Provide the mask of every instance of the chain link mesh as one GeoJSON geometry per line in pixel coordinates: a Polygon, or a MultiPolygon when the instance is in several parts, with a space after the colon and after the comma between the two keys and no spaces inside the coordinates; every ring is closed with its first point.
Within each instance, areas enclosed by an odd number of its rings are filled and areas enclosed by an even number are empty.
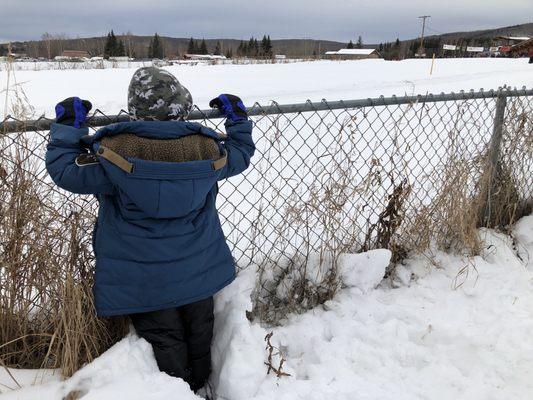
{"type": "MultiPolygon", "coordinates": [[[[254,124],[253,134],[257,148],[251,167],[241,175],[222,182],[217,202],[223,228],[239,269],[254,265],[259,266],[260,274],[257,298],[267,297],[280,288],[279,282],[286,278],[291,265],[307,266],[313,257],[319,257],[318,265],[332,255],[388,247],[398,253],[422,248],[441,236],[451,245],[449,226],[462,204],[460,200],[476,198],[483,189],[481,184],[489,166],[487,157],[495,127],[496,96],[465,99],[459,95],[446,101],[396,102],[389,99],[386,105],[334,108],[322,101],[320,110],[301,112],[271,112],[276,103],[267,108],[256,103],[250,110],[254,124]]],[[[38,130],[23,132],[26,121],[20,121],[21,132],[2,135],[0,155],[2,181],[8,182],[10,174],[17,173],[13,162],[23,161],[33,179],[42,185],[42,195],[48,197],[46,204],[57,217],[57,223],[44,228],[56,231],[75,213],[83,215],[85,234],[81,237],[89,243],[92,228],[88,222],[94,219],[98,207],[94,197],[69,194],[53,185],[45,169],[44,161],[48,132],[38,130]]],[[[512,180],[515,217],[519,214],[518,209],[530,207],[533,191],[533,97],[508,95],[498,167],[512,180]]],[[[224,131],[222,119],[209,118],[203,113],[202,123],[219,131],[224,131]]],[[[305,275],[305,280],[331,281],[331,275],[312,269],[315,279],[305,275]]],[[[95,116],[108,118],[110,124],[125,115],[109,117],[98,111],[95,116]]],[[[301,293],[278,294],[286,304],[287,296],[299,297],[301,293]]],[[[279,302],[262,304],[267,310],[281,306],[279,302]]],[[[330,294],[315,294],[319,303],[330,294]]]]}

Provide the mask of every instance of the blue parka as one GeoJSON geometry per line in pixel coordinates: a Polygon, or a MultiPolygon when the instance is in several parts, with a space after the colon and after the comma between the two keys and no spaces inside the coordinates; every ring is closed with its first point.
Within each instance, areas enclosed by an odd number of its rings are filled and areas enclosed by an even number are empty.
{"type": "Polygon", "coordinates": [[[54,182],[60,187],[71,192],[83,194],[95,194],[99,201],[99,212],[93,236],[93,245],[96,256],[94,294],[97,313],[101,316],[121,315],[165,309],[190,303],[209,297],[231,282],[235,276],[235,265],[223,233],[215,205],[218,188],[217,181],[239,174],[248,167],[255,148],[251,133],[253,124],[249,121],[234,122],[227,120],[226,125],[227,136],[223,137],[213,130],[196,123],[180,121],[143,121],[112,124],[99,130],[91,137],[89,147],[91,153],[97,154],[103,136],[127,133],[154,139],[171,139],[193,134],[201,134],[215,139],[219,144],[221,156],[227,154],[227,163],[216,171],[211,160],[205,160],[176,163],[126,158],[133,166],[133,172],[128,173],[102,157],[98,157],[98,162],[81,165],[75,161],[79,155],[88,152],[80,143],[80,139],[88,134],[88,129],[58,124],[52,124],[46,158],[46,167],[54,182]]]}

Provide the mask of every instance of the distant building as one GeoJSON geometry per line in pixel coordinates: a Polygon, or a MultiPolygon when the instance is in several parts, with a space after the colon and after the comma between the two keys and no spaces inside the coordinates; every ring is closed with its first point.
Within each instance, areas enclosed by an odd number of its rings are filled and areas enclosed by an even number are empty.
{"type": "Polygon", "coordinates": [[[224,60],[227,58],[224,56],[220,55],[200,54],[184,54],[183,57],[188,60],[224,60]]]}
{"type": "Polygon", "coordinates": [[[286,55],[276,54],[275,57],[276,60],[284,60],[286,59],[286,55]]]}
{"type": "Polygon", "coordinates": [[[8,53],[7,56],[9,58],[16,59],[20,59],[27,58],[27,54],[23,53],[8,53]]]}
{"type": "Polygon", "coordinates": [[[498,47],[498,53],[504,55],[510,52],[512,47],[528,40],[532,38],[523,36],[498,36],[492,39],[492,47],[498,47]]]}
{"type": "Polygon", "coordinates": [[[71,50],[64,50],[61,55],[62,59],[80,59],[89,58],[90,56],[88,52],[87,51],[71,50]]]}
{"type": "Polygon", "coordinates": [[[523,36],[498,36],[494,38],[493,37],[493,41],[494,45],[503,46],[512,46],[528,40],[532,38],[524,36],[523,36]]]}
{"type": "Polygon", "coordinates": [[[125,62],[130,61],[130,58],[126,56],[112,56],[108,58],[110,61],[121,62],[125,62]]]}
{"type": "Polygon", "coordinates": [[[510,48],[509,52],[511,55],[520,57],[523,56],[527,56],[531,57],[531,54],[533,54],[533,37],[532,39],[526,40],[514,45],[510,48]]]}
{"type": "Polygon", "coordinates": [[[338,60],[349,60],[370,59],[374,59],[381,58],[380,54],[378,53],[376,49],[341,49],[337,51],[327,51],[325,54],[326,58],[338,60]]]}

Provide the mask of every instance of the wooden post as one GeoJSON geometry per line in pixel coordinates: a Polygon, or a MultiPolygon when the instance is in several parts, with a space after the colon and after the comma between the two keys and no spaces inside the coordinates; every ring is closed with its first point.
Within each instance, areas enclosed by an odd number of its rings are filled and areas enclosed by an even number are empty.
{"type": "Polygon", "coordinates": [[[505,113],[507,102],[507,97],[504,93],[497,96],[496,105],[496,109],[494,119],[493,132],[491,138],[488,157],[489,179],[487,183],[485,198],[486,200],[484,214],[484,226],[491,227],[492,206],[493,194],[497,189],[496,187],[498,178],[498,173],[501,145],[503,133],[505,113]]]}

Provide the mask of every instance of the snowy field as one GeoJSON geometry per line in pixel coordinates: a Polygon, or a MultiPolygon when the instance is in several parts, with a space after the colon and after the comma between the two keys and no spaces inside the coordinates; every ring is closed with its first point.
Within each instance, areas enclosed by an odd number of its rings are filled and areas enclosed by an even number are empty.
{"type": "MultiPolygon", "coordinates": [[[[305,62],[292,64],[254,65],[177,66],[167,67],[192,93],[195,104],[202,109],[208,108],[208,101],[222,92],[236,94],[243,98],[246,105],[250,106],[256,102],[265,105],[274,100],[279,103],[301,103],[308,99],[315,101],[326,99],[330,101],[394,95],[436,93],[485,88],[485,90],[494,89],[506,85],[512,87],[533,87],[533,69],[526,59],[436,59],[434,71],[430,77],[431,60],[386,61],[382,60],[305,62]]],[[[90,100],[96,108],[111,114],[126,108],[127,88],[134,69],[104,69],[100,70],[71,70],[15,71],[16,80],[23,88],[37,115],[44,113],[51,117],[56,103],[67,97],[76,96],[90,100]]],[[[6,71],[0,71],[0,119],[4,112],[5,96],[4,91],[7,84],[6,71]]]]}
{"type": "MultiPolygon", "coordinates": [[[[533,216],[522,219],[517,225],[512,238],[486,230],[480,232],[485,243],[482,255],[471,259],[462,259],[441,253],[436,253],[437,266],[422,256],[413,256],[400,271],[396,282],[380,282],[390,255],[384,250],[344,256],[341,268],[347,286],[331,301],[303,315],[291,317],[282,327],[270,329],[248,321],[244,312],[251,309],[250,296],[256,278],[253,267],[241,272],[236,281],[217,295],[212,384],[219,399],[378,399],[382,400],[443,399],[488,400],[533,398],[533,260],[533,216]],[[273,331],[272,344],[280,349],[286,359],[283,370],[292,376],[278,378],[267,374],[264,336],[273,331]]],[[[177,66],[168,68],[190,89],[197,105],[205,109],[209,100],[220,92],[240,94],[247,105],[276,101],[280,103],[361,98],[392,95],[435,93],[484,88],[488,90],[504,86],[533,88],[533,67],[524,59],[437,59],[433,76],[429,76],[430,60],[330,62],[270,65],[177,66]]],[[[76,390],[85,399],[197,399],[182,381],[171,378],[158,371],[149,345],[132,334],[64,383],[51,371],[11,371],[22,388],[13,392],[17,385],[4,370],[0,370],[0,399],[21,399],[58,400],[76,390]]],[[[16,81],[22,85],[37,114],[51,115],[56,102],[73,95],[91,100],[96,107],[107,113],[116,113],[126,106],[126,91],[133,69],[103,70],[16,71],[16,81]]],[[[0,93],[6,82],[5,71],[0,71],[0,93]]],[[[0,94],[0,114],[4,109],[5,93],[0,94]]]]}

